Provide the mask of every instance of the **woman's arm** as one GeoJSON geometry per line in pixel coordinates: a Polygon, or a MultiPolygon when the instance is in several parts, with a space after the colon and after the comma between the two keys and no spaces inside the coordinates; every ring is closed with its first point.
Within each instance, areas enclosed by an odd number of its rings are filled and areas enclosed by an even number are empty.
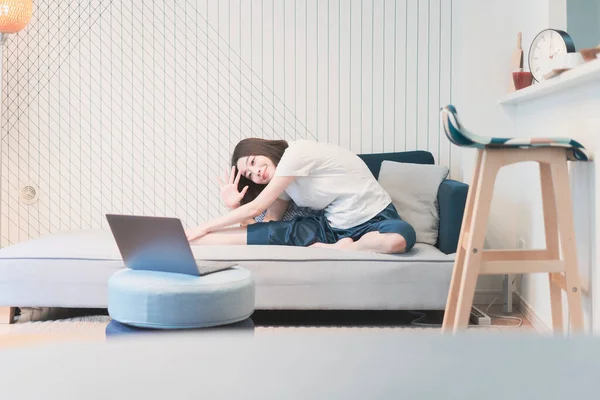
{"type": "Polygon", "coordinates": [[[255,217],[271,206],[278,198],[285,189],[296,177],[290,176],[283,177],[275,176],[269,183],[256,198],[256,199],[249,203],[241,206],[220,217],[207,222],[201,226],[204,234],[213,231],[246,221],[247,219],[255,217]]]}
{"type": "MultiPolygon", "coordinates": [[[[289,201],[280,199],[278,198],[267,210],[261,222],[280,221],[285,213],[288,207],[289,201]]],[[[241,222],[241,226],[247,226],[253,224],[257,222],[255,218],[250,218],[241,222]]]]}
{"type": "MultiPolygon", "coordinates": [[[[266,211],[265,215],[262,222],[276,221],[280,221],[285,213],[288,207],[289,201],[280,199],[278,198],[266,211]]],[[[253,224],[257,222],[254,218],[250,218],[241,222],[241,226],[247,226],[253,224]]]]}

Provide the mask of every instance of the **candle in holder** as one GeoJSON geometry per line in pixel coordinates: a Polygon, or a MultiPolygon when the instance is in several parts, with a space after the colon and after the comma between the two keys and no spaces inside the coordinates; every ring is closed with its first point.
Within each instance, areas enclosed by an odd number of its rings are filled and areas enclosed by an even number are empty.
{"type": "Polygon", "coordinates": [[[531,72],[527,71],[519,70],[512,73],[514,85],[516,90],[519,90],[527,87],[531,85],[533,80],[533,76],[532,76],[531,72]]]}

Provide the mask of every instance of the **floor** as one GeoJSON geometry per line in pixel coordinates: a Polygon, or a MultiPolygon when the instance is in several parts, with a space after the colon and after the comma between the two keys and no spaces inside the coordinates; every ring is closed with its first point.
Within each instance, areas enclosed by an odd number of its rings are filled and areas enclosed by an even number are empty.
{"type": "MultiPolygon", "coordinates": [[[[423,313],[415,312],[383,311],[379,312],[341,311],[263,311],[257,310],[252,317],[256,333],[267,332],[275,330],[351,330],[424,329],[438,330],[443,318],[443,311],[432,311],[423,313]]],[[[10,325],[0,325],[0,348],[15,347],[37,344],[76,341],[101,341],[106,339],[105,330],[108,318],[106,310],[98,309],[85,310],[77,309],[56,309],[50,310],[26,309],[18,322],[10,325]]],[[[522,319],[521,325],[517,320],[492,317],[492,326],[484,326],[470,325],[470,331],[488,331],[513,333],[517,332],[536,333],[535,329],[531,324],[518,310],[507,315],[522,319]]],[[[492,315],[503,316],[502,305],[493,305],[487,312],[492,315]]],[[[480,308],[485,310],[486,306],[480,308]]]]}
{"type": "MultiPolygon", "coordinates": [[[[361,312],[351,311],[320,312],[310,311],[306,312],[298,311],[269,311],[265,312],[256,311],[253,317],[255,324],[262,326],[324,326],[387,327],[428,327],[437,328],[442,322],[444,314],[440,311],[418,312],[376,311],[361,312]]],[[[536,331],[530,322],[524,317],[520,311],[515,310],[509,314],[503,314],[502,305],[492,305],[487,312],[499,317],[492,317],[492,327],[504,328],[516,331],[536,331]],[[522,321],[520,327],[518,320],[501,318],[499,316],[508,316],[514,318],[520,318],[522,321]]],[[[486,306],[478,306],[485,310],[486,306]]]]}
{"type": "MultiPolygon", "coordinates": [[[[521,312],[514,308],[512,313],[505,314],[503,311],[503,306],[499,304],[497,305],[492,305],[489,309],[487,314],[491,314],[501,316],[508,316],[512,317],[521,318],[522,322],[521,326],[521,330],[534,331],[536,330],[531,323],[521,312]]],[[[492,316],[492,322],[494,325],[507,326],[513,326],[519,322],[511,319],[507,319],[495,317],[492,316]]],[[[485,306],[478,306],[481,308],[485,310],[485,306]]]]}

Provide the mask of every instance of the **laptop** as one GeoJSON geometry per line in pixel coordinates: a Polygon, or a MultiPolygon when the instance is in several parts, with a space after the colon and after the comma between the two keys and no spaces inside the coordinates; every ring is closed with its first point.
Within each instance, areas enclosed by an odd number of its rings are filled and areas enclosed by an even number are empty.
{"type": "Polygon", "coordinates": [[[197,276],[201,276],[227,269],[237,264],[232,262],[203,260],[195,260],[180,219],[175,218],[128,215],[106,214],[109,225],[125,264],[129,269],[178,273],[197,276]]]}

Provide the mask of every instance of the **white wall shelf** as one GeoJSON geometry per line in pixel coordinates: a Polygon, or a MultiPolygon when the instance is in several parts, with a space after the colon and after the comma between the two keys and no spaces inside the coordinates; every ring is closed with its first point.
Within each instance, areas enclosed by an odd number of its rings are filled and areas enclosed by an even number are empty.
{"type": "Polygon", "coordinates": [[[588,62],[587,63],[559,75],[546,81],[532,85],[526,88],[510,93],[497,102],[502,105],[517,105],[534,99],[559,93],[577,86],[586,84],[592,82],[600,82],[600,59],[588,62]]]}

